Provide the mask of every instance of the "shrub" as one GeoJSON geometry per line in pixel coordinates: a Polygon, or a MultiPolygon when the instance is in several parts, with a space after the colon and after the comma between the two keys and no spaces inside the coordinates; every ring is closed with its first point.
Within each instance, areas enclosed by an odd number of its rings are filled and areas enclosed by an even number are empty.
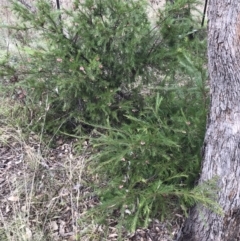
{"type": "Polygon", "coordinates": [[[97,192],[102,203],[99,208],[107,216],[116,216],[116,210],[121,210],[118,215],[122,222],[133,231],[138,226],[142,225],[146,226],[151,218],[155,217],[163,219],[170,214],[169,210],[186,207],[198,201],[208,202],[200,197],[192,189],[199,172],[201,160],[200,152],[205,130],[205,125],[206,109],[203,100],[204,96],[200,94],[200,90],[196,85],[188,88],[174,84],[172,86],[168,81],[169,87],[163,86],[146,98],[146,105],[137,118],[132,115],[125,116],[129,122],[123,125],[118,129],[110,128],[103,133],[99,133],[99,137],[91,139],[91,143],[95,152],[91,159],[94,172],[98,173],[105,180],[104,185],[100,182],[97,192]]]}
{"type": "MultiPolygon", "coordinates": [[[[74,2],[74,9],[58,11],[53,9],[48,1],[37,1],[35,12],[26,8],[17,2],[13,4],[14,10],[21,21],[13,28],[20,32],[27,32],[34,29],[34,36],[39,40],[31,39],[22,41],[20,50],[23,54],[18,60],[17,71],[21,78],[20,84],[26,92],[26,103],[31,112],[31,122],[34,129],[42,129],[43,124],[45,130],[53,132],[64,129],[68,131],[82,127],[81,121],[104,125],[110,123],[118,125],[125,121],[123,116],[130,112],[133,107],[141,111],[143,105],[141,91],[143,85],[159,82],[161,76],[175,68],[178,63],[177,58],[177,51],[184,43],[175,31],[169,31],[168,24],[173,18],[165,12],[160,12],[160,21],[155,26],[151,26],[146,13],[146,5],[143,1],[87,0],[80,4],[78,0],[74,2]],[[168,45],[170,37],[179,40],[173,49],[168,45]],[[170,32],[169,36],[163,35],[166,31],[170,32]],[[19,73],[19,66],[23,67],[19,73]]],[[[180,28],[183,35],[189,29],[185,27],[193,22],[187,18],[182,18],[181,22],[175,22],[174,28],[184,26],[180,28]]]]}

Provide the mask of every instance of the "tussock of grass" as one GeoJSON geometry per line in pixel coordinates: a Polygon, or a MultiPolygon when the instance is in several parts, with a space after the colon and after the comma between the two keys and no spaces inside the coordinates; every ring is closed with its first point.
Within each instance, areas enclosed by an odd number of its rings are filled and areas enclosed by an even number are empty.
{"type": "Polygon", "coordinates": [[[59,240],[100,240],[101,232],[96,232],[97,226],[93,220],[84,220],[85,211],[91,206],[96,204],[96,200],[91,196],[91,190],[88,186],[88,177],[85,168],[85,163],[86,153],[80,156],[76,155],[72,152],[72,142],[65,143],[61,140],[59,140],[57,149],[49,149],[40,142],[40,137],[32,133],[26,139],[19,128],[13,126],[16,122],[10,114],[15,105],[5,99],[0,109],[1,122],[0,127],[0,149],[1,153],[0,168],[0,196],[0,240],[7,241],[23,241],[32,240],[36,241],[59,240]]]}

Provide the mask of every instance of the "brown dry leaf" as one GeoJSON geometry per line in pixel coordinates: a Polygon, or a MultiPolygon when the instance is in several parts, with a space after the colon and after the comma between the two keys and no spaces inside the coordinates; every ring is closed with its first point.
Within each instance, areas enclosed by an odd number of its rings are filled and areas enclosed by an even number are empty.
{"type": "Polygon", "coordinates": [[[58,225],[56,221],[52,221],[50,224],[50,226],[52,231],[57,231],[58,229],[58,225]]]}
{"type": "Polygon", "coordinates": [[[113,234],[111,234],[107,237],[111,238],[115,238],[119,236],[115,233],[113,234]]]}
{"type": "Polygon", "coordinates": [[[10,212],[10,210],[9,205],[6,205],[5,211],[6,213],[10,212]]]}
{"type": "Polygon", "coordinates": [[[24,204],[21,208],[22,213],[23,212],[27,212],[27,208],[24,204]]]}
{"type": "Polygon", "coordinates": [[[56,141],[57,146],[58,145],[62,145],[63,143],[63,141],[60,137],[60,139],[56,141]]]}
{"type": "Polygon", "coordinates": [[[66,223],[62,220],[60,220],[59,230],[59,234],[63,237],[64,237],[65,231],[65,227],[66,223]]]}
{"type": "Polygon", "coordinates": [[[31,231],[27,226],[26,231],[26,236],[27,240],[32,240],[32,232],[31,231]]]}
{"type": "Polygon", "coordinates": [[[76,237],[77,236],[73,235],[69,237],[68,240],[69,241],[76,241],[76,237]]]}
{"type": "Polygon", "coordinates": [[[8,201],[15,202],[19,201],[19,197],[17,196],[10,196],[8,199],[8,201]]]}

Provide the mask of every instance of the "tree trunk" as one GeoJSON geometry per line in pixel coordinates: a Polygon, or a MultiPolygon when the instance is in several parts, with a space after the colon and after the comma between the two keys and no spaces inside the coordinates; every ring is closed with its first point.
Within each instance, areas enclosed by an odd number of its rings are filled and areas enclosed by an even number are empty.
{"type": "Polygon", "coordinates": [[[219,178],[218,183],[218,194],[217,201],[223,210],[223,215],[218,215],[209,210],[198,205],[192,209],[183,229],[182,236],[177,240],[186,241],[234,241],[240,240],[240,0],[210,0],[208,8],[208,65],[210,81],[210,94],[211,96],[209,116],[203,149],[203,162],[200,183],[211,179],[216,176],[219,178]]]}

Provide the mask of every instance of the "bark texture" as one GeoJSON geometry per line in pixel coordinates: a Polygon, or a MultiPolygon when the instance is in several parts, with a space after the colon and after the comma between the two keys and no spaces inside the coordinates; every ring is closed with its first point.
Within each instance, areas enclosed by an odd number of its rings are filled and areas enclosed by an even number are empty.
{"type": "Polygon", "coordinates": [[[208,67],[209,71],[211,95],[209,119],[204,144],[204,151],[202,171],[201,175],[200,182],[211,179],[215,176],[219,176],[218,187],[218,202],[225,213],[221,216],[199,206],[197,206],[192,209],[183,229],[182,236],[177,240],[186,241],[235,241],[240,240],[240,0],[210,0],[208,8],[208,67]]]}

